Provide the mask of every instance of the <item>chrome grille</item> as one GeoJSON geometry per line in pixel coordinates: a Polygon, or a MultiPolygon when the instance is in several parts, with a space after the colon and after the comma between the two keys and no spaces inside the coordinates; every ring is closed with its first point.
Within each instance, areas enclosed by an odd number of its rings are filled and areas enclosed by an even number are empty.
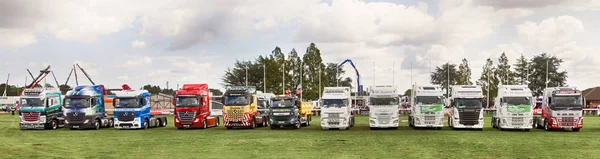
{"type": "Polygon", "coordinates": [[[85,118],[85,113],[81,112],[71,112],[66,114],[66,119],[70,122],[83,122],[85,118]]]}
{"type": "Polygon", "coordinates": [[[231,110],[227,110],[227,117],[230,119],[242,119],[244,115],[242,110],[238,109],[235,109],[231,110]]]}
{"type": "Polygon", "coordinates": [[[559,121],[558,122],[560,126],[573,126],[577,125],[577,119],[576,121],[575,117],[559,117],[559,121]]]}
{"type": "Polygon", "coordinates": [[[22,115],[25,121],[31,122],[38,121],[39,119],[40,113],[38,112],[30,112],[28,113],[22,113],[22,115]]]}
{"type": "Polygon", "coordinates": [[[116,115],[117,115],[117,119],[120,121],[133,121],[135,117],[135,113],[133,112],[117,112],[116,115]]]}
{"type": "Polygon", "coordinates": [[[184,120],[182,121],[188,120],[188,121],[190,120],[194,120],[196,113],[197,112],[178,112],[178,114],[177,114],[180,120],[184,120]]]}

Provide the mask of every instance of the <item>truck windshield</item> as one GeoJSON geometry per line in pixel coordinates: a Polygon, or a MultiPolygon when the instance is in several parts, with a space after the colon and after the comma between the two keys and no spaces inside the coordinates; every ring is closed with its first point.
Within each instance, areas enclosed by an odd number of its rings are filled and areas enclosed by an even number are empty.
{"type": "Polygon", "coordinates": [[[66,98],[65,101],[65,107],[68,108],[86,108],[90,107],[90,99],[88,98],[66,98]]]}
{"type": "Polygon", "coordinates": [[[198,98],[199,97],[193,96],[187,96],[189,97],[182,96],[178,96],[176,100],[176,106],[179,107],[191,107],[200,106],[201,104],[198,98]]]}
{"type": "Polygon", "coordinates": [[[463,109],[467,108],[472,109],[477,109],[482,108],[482,99],[455,99],[457,109],[463,109]]]}
{"type": "Polygon", "coordinates": [[[582,104],[581,97],[579,96],[554,96],[553,98],[552,96],[550,107],[553,110],[582,110],[582,104]]]}
{"type": "Polygon", "coordinates": [[[509,105],[531,105],[531,102],[529,97],[506,97],[503,99],[505,104],[506,102],[509,105]]]}
{"type": "Polygon", "coordinates": [[[441,97],[435,96],[417,96],[416,99],[415,103],[426,104],[424,105],[438,104],[442,104],[442,102],[441,97]]]}
{"type": "Polygon", "coordinates": [[[396,98],[370,98],[370,104],[371,106],[378,105],[398,105],[398,99],[396,98]]]}
{"type": "Polygon", "coordinates": [[[223,103],[227,106],[244,106],[249,104],[249,100],[248,100],[247,96],[225,96],[225,103],[223,103]]]}
{"type": "Polygon", "coordinates": [[[43,99],[39,98],[22,98],[21,101],[21,106],[24,107],[44,107],[45,105],[45,103],[43,99]]]}
{"type": "Polygon", "coordinates": [[[274,108],[281,107],[285,107],[287,108],[294,107],[294,101],[290,99],[285,99],[287,100],[273,100],[273,104],[270,106],[274,108]]]}
{"type": "Polygon", "coordinates": [[[138,101],[140,101],[136,98],[116,98],[117,102],[116,103],[115,108],[135,108],[139,107],[138,101]]]}
{"type": "Polygon", "coordinates": [[[323,103],[322,106],[323,108],[336,107],[343,107],[348,105],[349,104],[347,100],[341,99],[323,99],[323,103]]]}

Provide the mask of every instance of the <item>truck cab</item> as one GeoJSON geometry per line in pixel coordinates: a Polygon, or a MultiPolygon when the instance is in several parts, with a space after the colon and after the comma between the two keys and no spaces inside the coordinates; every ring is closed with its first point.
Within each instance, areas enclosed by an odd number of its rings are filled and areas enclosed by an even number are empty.
{"type": "Polygon", "coordinates": [[[301,127],[299,111],[300,102],[297,98],[289,96],[279,95],[281,96],[272,97],[271,99],[272,103],[269,108],[269,112],[270,123],[271,129],[276,129],[281,126],[285,126],[292,127],[295,129],[299,129],[301,127]]]}
{"type": "Polygon", "coordinates": [[[113,117],[107,115],[105,110],[104,95],[106,94],[105,89],[103,85],[93,85],[89,86],[78,86],[71,90],[67,92],[64,101],[64,109],[65,123],[67,128],[74,129],[86,129],[88,128],[97,129],[105,127],[113,127],[114,122],[113,117]]]}
{"type": "Polygon", "coordinates": [[[399,103],[399,99],[397,88],[394,86],[389,85],[385,86],[379,86],[371,87],[369,97],[370,104],[368,105],[369,123],[371,129],[380,128],[388,128],[397,129],[399,125],[399,103]]]}
{"type": "Polygon", "coordinates": [[[495,100],[496,112],[495,116],[492,118],[492,122],[491,124],[493,128],[497,128],[501,130],[510,129],[519,129],[529,131],[532,129],[533,119],[533,98],[532,93],[529,88],[525,85],[500,85],[498,88],[498,95],[495,100]]]}
{"type": "Polygon", "coordinates": [[[484,119],[483,114],[483,95],[482,90],[480,86],[462,85],[456,85],[451,87],[452,93],[450,99],[450,110],[448,118],[449,127],[453,129],[470,129],[483,130],[484,119]]]}
{"type": "Polygon", "coordinates": [[[354,115],[351,106],[351,98],[350,87],[325,87],[323,93],[322,99],[321,116],[320,120],[321,124],[321,128],[324,130],[335,129],[343,129],[348,130],[354,126],[354,115]]]}
{"type": "Polygon", "coordinates": [[[167,124],[167,119],[165,115],[157,114],[159,112],[151,112],[150,99],[150,93],[146,90],[124,90],[122,91],[113,91],[115,98],[113,99],[114,111],[114,128],[121,129],[139,129],[141,128],[146,129],[150,127],[165,127],[167,124]]]}
{"type": "Polygon", "coordinates": [[[573,87],[553,87],[551,88],[547,88],[544,90],[543,103],[542,114],[541,118],[538,118],[533,122],[537,122],[538,125],[543,125],[544,129],[547,131],[554,129],[570,129],[575,132],[579,131],[583,126],[583,105],[581,91],[573,87]]]}
{"type": "Polygon", "coordinates": [[[443,105],[444,98],[442,89],[440,86],[428,85],[413,85],[411,96],[409,101],[411,106],[409,116],[409,126],[415,128],[434,128],[440,130],[443,126],[443,120],[444,116],[443,105]]]}
{"type": "Polygon", "coordinates": [[[258,126],[262,127],[267,125],[268,120],[266,114],[261,114],[258,110],[258,100],[255,87],[235,86],[227,86],[223,99],[224,104],[223,108],[224,126],[228,129],[232,129],[235,127],[246,127],[252,129],[256,128],[258,126]]]}
{"type": "Polygon", "coordinates": [[[22,95],[19,100],[21,105],[19,113],[20,123],[20,129],[56,129],[64,126],[64,120],[62,104],[62,98],[60,90],[53,88],[35,88],[31,89],[25,89],[22,95]]]}
{"type": "Polygon", "coordinates": [[[174,126],[178,129],[197,128],[201,128],[205,129],[209,127],[217,127],[219,124],[219,120],[218,116],[211,116],[211,112],[210,108],[211,102],[211,97],[210,97],[208,84],[184,84],[182,88],[176,92],[175,98],[173,98],[173,105],[175,106],[174,110],[175,114],[174,119],[174,126]]]}

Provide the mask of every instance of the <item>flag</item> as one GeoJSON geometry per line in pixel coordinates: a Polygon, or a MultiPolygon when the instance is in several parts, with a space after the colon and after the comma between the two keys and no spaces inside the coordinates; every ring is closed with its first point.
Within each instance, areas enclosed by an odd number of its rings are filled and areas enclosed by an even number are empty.
{"type": "Polygon", "coordinates": [[[296,94],[301,94],[302,90],[302,85],[300,85],[302,84],[298,85],[296,90],[296,94]]]}

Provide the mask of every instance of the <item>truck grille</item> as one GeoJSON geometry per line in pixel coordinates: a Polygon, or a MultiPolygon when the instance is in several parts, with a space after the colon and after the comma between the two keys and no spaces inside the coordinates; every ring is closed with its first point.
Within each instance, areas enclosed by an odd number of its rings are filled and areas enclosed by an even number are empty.
{"type": "Polygon", "coordinates": [[[190,121],[188,120],[193,120],[195,118],[196,112],[178,112],[177,114],[180,120],[184,121],[186,120],[190,121]]]}
{"type": "Polygon", "coordinates": [[[242,110],[235,109],[233,110],[227,110],[227,114],[228,118],[233,119],[242,119],[244,115],[242,111],[242,110]]]}
{"type": "Polygon", "coordinates": [[[71,112],[66,114],[66,119],[70,121],[68,122],[83,122],[85,118],[85,113],[81,112],[71,112]]]}
{"type": "Polygon", "coordinates": [[[388,122],[392,119],[391,118],[390,116],[381,116],[377,118],[379,123],[388,122]]]}
{"type": "Polygon", "coordinates": [[[22,113],[22,115],[25,121],[31,122],[38,121],[39,119],[40,113],[38,112],[30,112],[28,113],[22,113]]]}
{"type": "Polygon", "coordinates": [[[467,125],[477,125],[479,122],[480,109],[472,110],[474,109],[464,109],[463,112],[459,112],[460,124],[467,125]]]}
{"type": "Polygon", "coordinates": [[[577,119],[576,121],[575,117],[559,117],[559,125],[562,126],[573,126],[577,125],[577,119]]]}
{"type": "Polygon", "coordinates": [[[332,119],[328,120],[327,124],[328,123],[330,125],[340,125],[340,121],[342,120],[335,119],[331,120],[332,119]]]}
{"type": "Polygon", "coordinates": [[[135,117],[135,113],[131,112],[118,112],[117,114],[116,112],[117,118],[120,121],[133,121],[135,117]]]}
{"type": "Polygon", "coordinates": [[[273,116],[270,118],[273,118],[273,120],[280,121],[286,121],[290,119],[288,116],[273,116]]]}

